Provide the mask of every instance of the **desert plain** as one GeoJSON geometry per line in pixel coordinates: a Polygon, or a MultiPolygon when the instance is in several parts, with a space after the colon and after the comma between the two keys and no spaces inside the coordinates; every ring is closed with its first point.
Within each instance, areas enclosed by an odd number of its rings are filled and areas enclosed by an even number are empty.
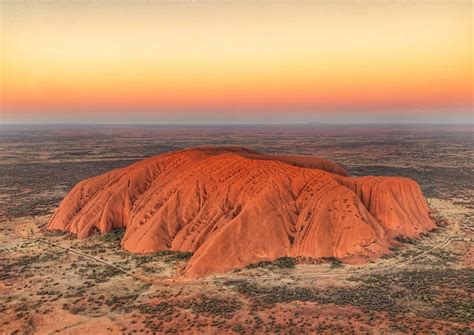
{"type": "Polygon", "coordinates": [[[33,126],[1,126],[0,136],[0,334],[57,334],[260,333],[383,334],[426,333],[470,333],[473,326],[473,297],[474,281],[472,235],[473,231],[473,139],[471,126],[331,126],[315,125],[293,126],[174,126],[39,125],[33,126]],[[436,229],[417,239],[400,239],[387,255],[364,264],[347,264],[335,258],[313,260],[285,257],[272,262],[260,262],[227,272],[196,278],[183,278],[180,274],[193,254],[184,252],[162,251],[144,255],[133,254],[121,249],[120,242],[125,231],[117,229],[104,235],[98,234],[79,240],[73,234],[45,229],[60,202],[71,188],[80,181],[155,155],[197,146],[241,146],[267,154],[319,156],[339,164],[352,176],[376,175],[409,177],[418,182],[428,202],[436,229]]]}

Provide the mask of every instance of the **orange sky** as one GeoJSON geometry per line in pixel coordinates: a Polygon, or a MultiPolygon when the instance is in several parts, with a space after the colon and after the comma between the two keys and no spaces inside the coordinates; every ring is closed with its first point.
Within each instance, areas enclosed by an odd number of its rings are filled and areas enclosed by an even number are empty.
{"type": "Polygon", "coordinates": [[[325,1],[291,2],[264,1],[258,4],[244,1],[212,2],[158,2],[88,1],[72,4],[4,1],[1,6],[1,115],[2,122],[31,121],[130,121],[177,122],[318,121],[343,122],[347,120],[387,121],[472,121],[472,6],[470,2],[325,1]]]}

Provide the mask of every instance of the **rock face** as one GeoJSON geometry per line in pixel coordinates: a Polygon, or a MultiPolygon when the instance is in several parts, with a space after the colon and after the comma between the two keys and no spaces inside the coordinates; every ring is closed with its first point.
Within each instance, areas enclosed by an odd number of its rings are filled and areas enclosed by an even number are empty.
{"type": "Polygon", "coordinates": [[[322,158],[263,155],[245,148],[204,148],[192,149],[156,156],[78,183],[65,198],[48,225],[48,229],[69,231],[77,234],[78,238],[85,238],[98,229],[102,234],[116,228],[127,228],[122,243],[123,248],[134,253],[150,253],[163,250],[194,252],[183,273],[187,277],[198,277],[226,271],[264,260],[273,260],[282,256],[301,257],[335,257],[347,262],[362,262],[389,252],[389,248],[397,235],[413,238],[435,227],[429,215],[430,211],[417,183],[411,179],[394,177],[349,177],[341,167],[322,158]]]}

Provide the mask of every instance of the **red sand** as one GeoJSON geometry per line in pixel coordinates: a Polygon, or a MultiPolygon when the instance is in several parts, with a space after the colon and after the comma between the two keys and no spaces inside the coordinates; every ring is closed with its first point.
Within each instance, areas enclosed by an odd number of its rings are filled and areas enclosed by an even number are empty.
{"type": "Polygon", "coordinates": [[[80,239],[90,236],[96,228],[103,234],[115,228],[127,227],[122,244],[123,248],[135,253],[150,253],[162,250],[194,252],[184,271],[185,276],[198,277],[242,267],[249,264],[285,256],[298,257],[335,257],[347,262],[363,262],[389,252],[389,248],[399,234],[413,239],[435,227],[429,215],[430,211],[417,183],[411,179],[394,177],[348,177],[343,169],[330,161],[314,157],[274,156],[264,155],[242,148],[204,148],[192,149],[156,156],[78,183],[64,199],[47,228],[52,230],[57,229],[76,233],[80,239]]]}

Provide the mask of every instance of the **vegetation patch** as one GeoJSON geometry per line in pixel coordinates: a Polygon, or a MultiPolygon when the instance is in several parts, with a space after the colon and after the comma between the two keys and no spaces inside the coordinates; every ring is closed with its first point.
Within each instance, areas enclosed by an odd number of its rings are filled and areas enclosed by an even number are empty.
{"type": "Polygon", "coordinates": [[[173,314],[174,310],[174,306],[167,302],[162,302],[154,305],[150,304],[142,304],[137,307],[140,311],[140,312],[145,314],[162,315],[169,315],[173,314]]]}
{"type": "Polygon", "coordinates": [[[342,262],[338,259],[334,257],[323,257],[323,261],[329,262],[330,263],[330,267],[334,269],[335,268],[340,268],[344,266],[342,262]]]}
{"type": "Polygon", "coordinates": [[[295,267],[296,262],[294,258],[288,257],[282,257],[272,261],[264,261],[252,264],[246,266],[246,268],[250,269],[259,268],[279,268],[283,269],[284,268],[291,269],[295,267]]]}
{"type": "Polygon", "coordinates": [[[125,229],[123,228],[117,228],[119,229],[115,229],[101,236],[100,238],[102,241],[111,242],[115,242],[120,241],[122,240],[125,233],[125,229]]]}
{"type": "Polygon", "coordinates": [[[187,260],[192,257],[193,253],[191,252],[183,252],[167,250],[163,250],[158,252],[150,254],[144,255],[133,255],[133,259],[137,265],[141,265],[156,261],[161,260],[167,263],[175,262],[178,261],[187,260]]]}
{"type": "MultiPolygon", "coordinates": [[[[77,269],[77,273],[84,279],[92,280],[96,283],[103,283],[108,281],[114,276],[122,274],[122,271],[116,268],[102,265],[103,264],[88,263],[86,267],[82,267],[77,269]]],[[[77,267],[74,263],[72,266],[73,268],[77,267]]]]}
{"type": "Polygon", "coordinates": [[[416,244],[416,240],[414,239],[409,238],[405,236],[398,236],[397,235],[396,240],[401,243],[414,244],[412,245],[416,244]]]}
{"type": "Polygon", "coordinates": [[[287,285],[263,286],[244,280],[231,280],[224,283],[228,286],[232,286],[235,290],[251,299],[255,305],[271,306],[277,303],[296,301],[308,301],[323,304],[329,304],[355,306],[366,313],[375,312],[385,312],[388,316],[393,318],[401,313],[415,312],[419,316],[427,318],[456,322],[469,322],[474,316],[474,303],[471,298],[471,294],[474,288],[474,269],[445,269],[443,270],[430,270],[412,271],[360,276],[351,278],[351,280],[359,283],[358,287],[335,287],[324,290],[304,287],[296,287],[287,285]],[[421,307],[415,309],[410,308],[410,300],[421,307]]]}
{"type": "Polygon", "coordinates": [[[238,300],[232,299],[223,299],[215,297],[210,297],[204,296],[196,301],[188,301],[182,302],[178,304],[180,308],[190,309],[194,312],[198,314],[215,315],[224,315],[228,316],[232,315],[236,312],[241,309],[241,304],[238,300]]]}
{"type": "Polygon", "coordinates": [[[63,236],[67,233],[65,231],[59,230],[44,230],[44,235],[47,237],[54,237],[63,236]]]}
{"type": "Polygon", "coordinates": [[[167,251],[166,255],[165,262],[169,262],[184,261],[190,259],[193,255],[193,253],[191,252],[187,252],[171,251],[167,251]]]}

